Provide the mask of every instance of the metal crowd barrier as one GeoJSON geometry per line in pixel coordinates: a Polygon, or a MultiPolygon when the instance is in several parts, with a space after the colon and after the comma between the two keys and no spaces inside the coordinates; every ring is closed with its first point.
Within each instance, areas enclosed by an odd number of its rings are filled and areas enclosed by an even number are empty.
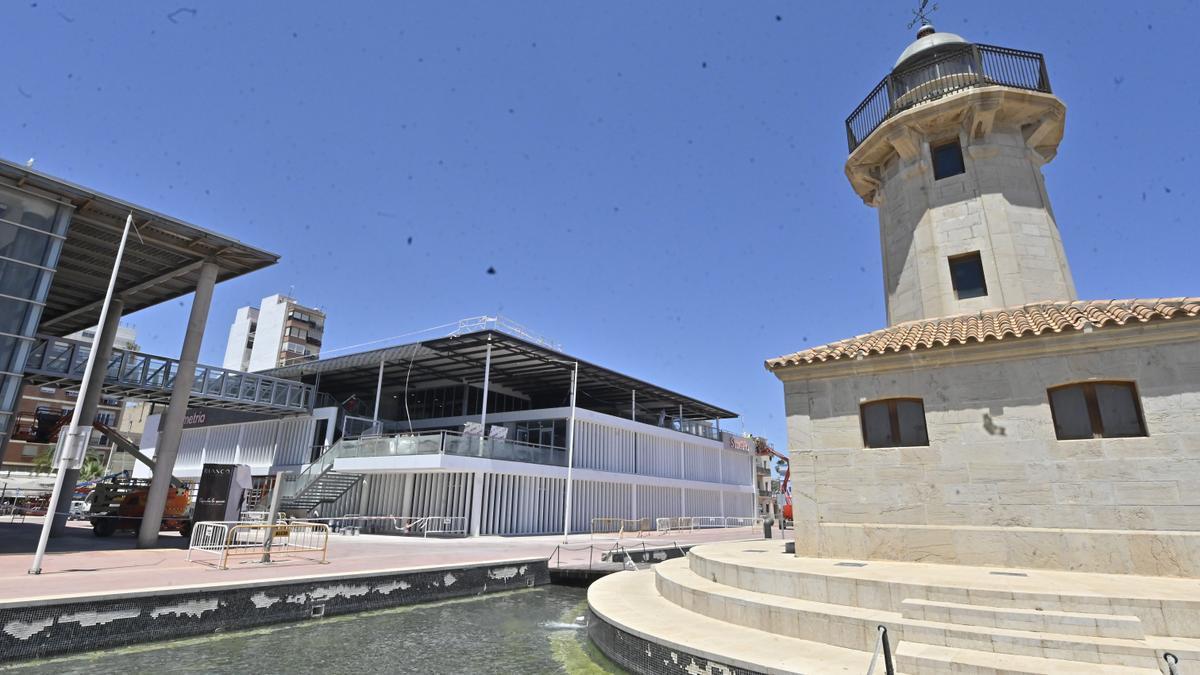
{"type": "Polygon", "coordinates": [[[593,517],[590,522],[590,534],[593,538],[597,534],[616,534],[619,538],[627,534],[635,534],[639,537],[649,530],[649,518],[631,519],[604,517],[593,517]]]}
{"type": "Polygon", "coordinates": [[[304,558],[315,558],[316,554],[320,554],[319,562],[323,564],[327,562],[329,526],[322,523],[304,522],[277,523],[273,526],[265,522],[206,522],[194,523],[187,557],[189,561],[216,566],[220,569],[227,569],[229,558],[240,556],[261,556],[265,554],[304,558]],[[194,560],[193,556],[198,553],[216,556],[217,561],[194,560]]]}
{"type": "Polygon", "coordinates": [[[665,517],[656,519],[656,533],[665,534],[674,531],[716,528],[752,527],[761,523],[761,519],[752,517],[710,517],[683,516],[679,517],[665,517]]]}
{"type": "Polygon", "coordinates": [[[417,535],[426,536],[430,534],[461,536],[468,536],[468,518],[464,516],[438,516],[406,517],[391,515],[368,516],[357,514],[320,518],[290,518],[290,522],[328,523],[331,532],[347,535],[356,535],[365,531],[372,533],[381,532],[378,526],[382,525],[382,533],[387,534],[417,535]]]}
{"type": "Polygon", "coordinates": [[[418,517],[403,517],[387,516],[393,530],[405,535],[415,535],[419,533],[424,537],[430,534],[435,534],[461,536],[467,536],[467,517],[432,516],[418,517]]]}

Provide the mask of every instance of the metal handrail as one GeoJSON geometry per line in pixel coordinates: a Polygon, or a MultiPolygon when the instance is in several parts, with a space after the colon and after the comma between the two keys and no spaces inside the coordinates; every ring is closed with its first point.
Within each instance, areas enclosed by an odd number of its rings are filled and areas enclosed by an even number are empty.
{"type": "Polygon", "coordinates": [[[877,626],[877,640],[872,655],[866,675],[873,675],[880,653],[883,657],[885,670],[885,675],[895,675],[887,632],[887,628],[882,624],[877,626]]]}
{"type": "Polygon", "coordinates": [[[302,471],[286,480],[283,497],[297,497],[333,467],[334,462],[341,458],[376,457],[438,454],[462,456],[470,456],[555,466],[566,466],[566,453],[559,448],[504,439],[488,438],[451,431],[396,433],[386,435],[356,438],[343,438],[328,449],[302,471]]]}
{"type": "Polygon", "coordinates": [[[1052,93],[1043,54],[983,44],[967,44],[941,51],[934,57],[921,60],[885,76],[852,112],[845,121],[849,148],[852,153],[876,128],[889,118],[920,103],[924,103],[967,88],[996,85],[1052,93]],[[945,68],[954,65],[959,68],[945,68]]]}

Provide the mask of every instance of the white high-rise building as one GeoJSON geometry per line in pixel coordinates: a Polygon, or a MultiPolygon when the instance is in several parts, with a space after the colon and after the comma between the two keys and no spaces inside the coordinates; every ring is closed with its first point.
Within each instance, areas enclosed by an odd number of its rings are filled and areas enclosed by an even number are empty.
{"type": "Polygon", "coordinates": [[[320,310],[298,304],[294,299],[278,294],[264,298],[258,307],[248,306],[239,308],[230,329],[223,365],[225,368],[252,372],[265,370],[306,360],[315,360],[319,355],[322,342],[325,314],[320,310]]]}

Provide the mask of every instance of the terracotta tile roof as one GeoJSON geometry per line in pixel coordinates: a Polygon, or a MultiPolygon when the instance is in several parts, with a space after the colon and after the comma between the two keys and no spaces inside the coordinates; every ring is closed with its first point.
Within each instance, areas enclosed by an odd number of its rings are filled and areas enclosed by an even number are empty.
{"type": "Polygon", "coordinates": [[[1200,297],[1063,302],[1042,303],[954,316],[906,322],[867,334],[767,360],[765,366],[770,370],[850,358],[941,347],[1009,338],[1016,338],[1083,329],[1088,326],[1100,327],[1200,315],[1200,297]]]}

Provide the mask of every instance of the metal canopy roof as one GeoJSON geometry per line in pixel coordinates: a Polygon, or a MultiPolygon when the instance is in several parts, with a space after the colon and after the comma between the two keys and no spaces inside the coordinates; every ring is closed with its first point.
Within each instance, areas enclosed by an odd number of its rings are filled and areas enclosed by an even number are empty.
{"type": "Polygon", "coordinates": [[[131,210],[142,241],[131,233],[118,279],[117,294],[125,297],[126,314],[193,292],[202,262],[210,259],[219,265],[218,282],[277,263],[279,256],[167,216],[0,159],[0,181],[75,207],[38,332],[61,336],[96,325],[124,223],[131,210]]]}
{"type": "Polygon", "coordinates": [[[320,374],[319,390],[341,398],[354,394],[364,397],[374,397],[381,359],[384,364],[385,388],[408,382],[408,388],[415,390],[431,385],[468,381],[477,384],[482,381],[488,341],[492,344],[490,381],[529,396],[535,408],[566,406],[573,366],[578,360],[579,372],[577,404],[584,408],[623,415],[629,415],[632,393],[636,391],[637,409],[643,413],[677,415],[681,404],[685,420],[707,420],[735,418],[736,413],[674,392],[495,330],[480,331],[277,368],[262,373],[277,377],[298,378],[310,383],[320,374]]]}

